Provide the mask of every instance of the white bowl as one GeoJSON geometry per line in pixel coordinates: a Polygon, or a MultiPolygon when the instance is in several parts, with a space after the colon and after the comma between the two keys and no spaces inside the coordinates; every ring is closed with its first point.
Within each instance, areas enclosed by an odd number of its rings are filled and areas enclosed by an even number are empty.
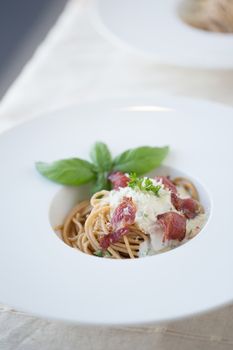
{"type": "Polygon", "coordinates": [[[0,244],[0,301],[14,307],[40,316],[85,324],[101,324],[110,325],[151,323],[174,319],[203,312],[231,301],[233,296],[233,285],[231,277],[233,264],[232,248],[233,244],[232,226],[233,168],[232,154],[233,145],[232,130],[233,124],[232,109],[215,104],[194,100],[158,96],[149,98],[139,97],[105,100],[90,104],[75,106],[55,112],[19,126],[0,136],[0,159],[1,163],[0,182],[1,199],[0,204],[1,221],[0,244]],[[89,256],[67,246],[53,232],[50,220],[58,221],[75,202],[76,191],[65,189],[45,179],[36,172],[34,163],[41,160],[48,161],[76,156],[87,158],[91,145],[97,140],[102,140],[108,144],[114,155],[128,148],[143,145],[170,145],[172,151],[164,164],[187,174],[199,187],[203,203],[209,212],[208,222],[200,233],[187,244],[166,253],[146,258],[120,261],[89,256]],[[55,196],[60,196],[63,190],[64,204],[53,211],[55,196]]]}

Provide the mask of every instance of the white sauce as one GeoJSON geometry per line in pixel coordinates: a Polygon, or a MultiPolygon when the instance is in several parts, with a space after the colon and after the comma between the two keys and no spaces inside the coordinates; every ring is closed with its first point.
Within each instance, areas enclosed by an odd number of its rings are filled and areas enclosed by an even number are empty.
{"type": "Polygon", "coordinates": [[[196,235],[202,228],[204,225],[206,221],[206,214],[200,214],[195,217],[195,218],[188,220],[187,219],[186,230],[186,235],[187,237],[191,236],[192,237],[196,235]]]}
{"type": "Polygon", "coordinates": [[[160,185],[159,196],[156,196],[153,192],[149,192],[138,190],[133,189],[129,187],[120,188],[119,190],[115,190],[111,191],[109,197],[109,201],[111,208],[111,214],[115,210],[118,205],[123,201],[123,197],[131,197],[137,209],[136,213],[135,222],[141,230],[148,234],[152,234],[155,230],[156,220],[156,216],[163,213],[167,212],[171,210],[176,211],[171,202],[171,194],[169,190],[165,189],[161,182],[157,182],[153,180],[154,186],[160,185]]]}
{"type": "Polygon", "coordinates": [[[176,186],[179,197],[183,199],[185,198],[189,198],[190,196],[189,192],[182,186],[176,186]]]}
{"type": "MultiPolygon", "coordinates": [[[[150,241],[141,244],[139,253],[139,257],[155,254],[164,250],[167,250],[183,243],[198,233],[204,225],[206,218],[206,214],[199,214],[193,219],[187,220],[186,227],[186,237],[182,242],[171,240],[173,241],[167,241],[163,243],[162,240],[163,235],[160,227],[157,225],[156,220],[157,215],[170,211],[178,212],[171,203],[171,194],[170,190],[165,188],[163,184],[151,178],[155,186],[160,185],[159,196],[157,196],[152,192],[148,192],[128,187],[121,188],[118,190],[113,190],[109,192],[109,197],[105,198],[111,206],[111,215],[123,200],[123,197],[131,197],[137,209],[136,213],[135,222],[138,226],[145,234],[150,235],[150,241]]],[[[190,197],[189,193],[181,187],[176,187],[181,198],[185,198],[190,197]]],[[[124,211],[128,211],[127,207],[124,211]]]]}

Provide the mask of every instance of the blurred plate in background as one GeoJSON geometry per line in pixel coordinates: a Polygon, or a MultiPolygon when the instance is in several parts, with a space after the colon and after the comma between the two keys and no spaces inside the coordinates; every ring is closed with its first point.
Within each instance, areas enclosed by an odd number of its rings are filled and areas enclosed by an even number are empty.
{"type": "Polygon", "coordinates": [[[182,21],[179,15],[179,11],[182,1],[176,0],[157,1],[153,0],[146,0],[142,1],[134,0],[118,0],[117,2],[113,0],[92,0],[92,4],[91,13],[98,30],[112,41],[136,52],[140,53],[161,63],[173,64],[190,67],[209,68],[233,68],[233,34],[213,33],[191,27],[182,21]]]}

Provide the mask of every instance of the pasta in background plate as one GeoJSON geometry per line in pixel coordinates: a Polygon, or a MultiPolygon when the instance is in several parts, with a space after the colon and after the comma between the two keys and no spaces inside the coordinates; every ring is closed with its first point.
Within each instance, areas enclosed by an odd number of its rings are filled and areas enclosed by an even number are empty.
{"type": "Polygon", "coordinates": [[[188,24],[194,27],[205,30],[215,32],[229,33],[233,33],[233,0],[185,0],[181,9],[180,12],[182,19],[188,24]]]}

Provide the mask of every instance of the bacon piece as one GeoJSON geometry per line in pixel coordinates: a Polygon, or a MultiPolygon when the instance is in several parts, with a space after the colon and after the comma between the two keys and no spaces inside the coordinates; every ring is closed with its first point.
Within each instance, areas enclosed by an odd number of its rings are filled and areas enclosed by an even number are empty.
{"type": "Polygon", "coordinates": [[[195,217],[196,217],[200,210],[200,206],[198,202],[195,200],[191,198],[187,198],[183,199],[178,197],[175,193],[171,193],[171,201],[176,210],[180,211],[187,217],[185,218],[191,219],[195,217]]]}
{"type": "Polygon", "coordinates": [[[129,181],[129,177],[128,177],[123,173],[119,171],[117,171],[109,174],[108,178],[111,182],[115,190],[119,189],[121,187],[125,187],[127,186],[129,181]]]}
{"type": "Polygon", "coordinates": [[[100,245],[102,249],[106,250],[109,246],[110,245],[115,243],[119,240],[121,236],[127,233],[129,229],[128,227],[134,223],[136,214],[136,207],[134,203],[133,202],[131,197],[123,197],[123,201],[119,205],[114,211],[113,214],[111,221],[111,226],[112,224],[113,231],[107,235],[103,236],[100,240],[100,245]]]}
{"type": "Polygon", "coordinates": [[[181,241],[184,239],[186,232],[186,218],[182,215],[179,214],[175,212],[167,212],[157,216],[157,221],[158,223],[161,227],[163,231],[163,242],[167,240],[177,240],[181,241]]]}
{"type": "Polygon", "coordinates": [[[165,185],[163,186],[171,191],[171,192],[176,193],[177,193],[177,189],[175,185],[170,181],[168,177],[164,176],[157,176],[156,175],[155,180],[159,181],[161,180],[163,185],[165,185]]]}
{"type": "Polygon", "coordinates": [[[113,227],[114,230],[120,228],[128,226],[133,224],[135,220],[136,212],[136,207],[131,197],[123,197],[123,201],[119,205],[114,211],[112,216],[111,223],[113,227]]]}
{"type": "Polygon", "coordinates": [[[128,232],[129,229],[127,227],[123,227],[109,234],[102,237],[101,237],[99,242],[100,246],[103,250],[106,250],[110,245],[115,243],[119,241],[120,237],[128,232]]]}

